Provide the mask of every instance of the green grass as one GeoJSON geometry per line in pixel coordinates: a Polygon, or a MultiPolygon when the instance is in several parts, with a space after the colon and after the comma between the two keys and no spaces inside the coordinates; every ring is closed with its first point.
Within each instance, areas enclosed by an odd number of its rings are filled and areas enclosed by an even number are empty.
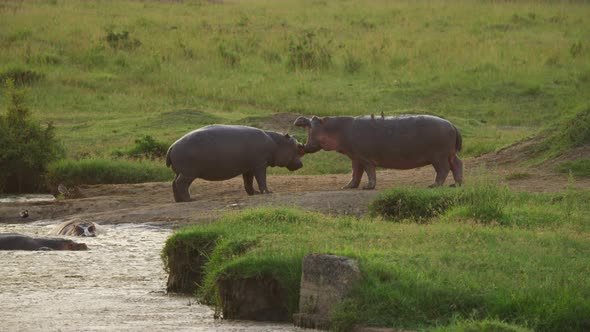
{"type": "MultiPolygon", "coordinates": [[[[590,13],[590,7],[582,3],[515,2],[509,3],[460,1],[456,2],[432,1],[417,3],[410,1],[296,1],[238,0],[226,5],[191,0],[183,3],[119,1],[84,2],[62,1],[7,2],[0,5],[0,76],[16,69],[33,72],[39,78],[29,81],[31,107],[42,122],[53,121],[70,158],[109,157],[113,150],[130,147],[136,138],[149,135],[160,141],[172,142],[188,131],[212,123],[244,123],[247,119],[286,112],[297,114],[336,115],[427,113],[442,115],[457,124],[464,137],[464,156],[471,156],[495,150],[523,138],[587,105],[590,95],[590,59],[586,42],[590,27],[585,21],[590,13]]],[[[327,160],[328,155],[310,155],[306,173],[342,172],[327,160]]],[[[290,129],[302,137],[303,131],[290,129]]]]}
{"type": "Polygon", "coordinates": [[[173,179],[173,172],[162,164],[149,161],[135,161],[99,159],[93,158],[92,159],[70,160],[61,160],[50,165],[47,177],[47,181],[55,186],[62,184],[69,186],[84,184],[108,184],[137,183],[157,181],[169,181],[173,179]]]}
{"type": "Polygon", "coordinates": [[[590,158],[583,158],[575,160],[569,161],[564,162],[557,166],[556,170],[563,173],[567,173],[571,172],[573,175],[581,177],[590,177],[590,158]]]}
{"type": "MultiPolygon", "coordinates": [[[[334,315],[336,329],[346,330],[355,324],[413,329],[452,330],[461,327],[464,331],[479,330],[486,326],[491,331],[524,331],[526,327],[536,331],[583,331],[589,328],[590,306],[587,300],[590,290],[587,280],[590,245],[587,240],[589,229],[581,225],[588,222],[588,206],[580,206],[580,213],[566,223],[552,224],[549,220],[558,207],[544,214],[544,219],[536,227],[522,227],[515,225],[504,227],[445,220],[424,225],[415,223],[394,223],[378,220],[359,220],[351,218],[334,218],[314,213],[282,208],[276,209],[264,208],[226,215],[215,223],[184,229],[171,236],[166,243],[164,260],[170,264],[174,251],[197,245],[215,234],[217,240],[205,268],[205,278],[197,294],[208,302],[219,305],[215,283],[218,278],[231,279],[256,276],[271,276],[290,292],[289,309],[296,312],[302,260],[307,253],[328,253],[352,257],[359,260],[363,281],[354,289],[351,298],[338,307],[334,315]],[[519,325],[510,327],[506,323],[519,325]]],[[[518,214],[518,209],[526,209],[524,201],[541,208],[550,197],[518,196],[519,202],[509,206],[507,214],[518,214]]]]}

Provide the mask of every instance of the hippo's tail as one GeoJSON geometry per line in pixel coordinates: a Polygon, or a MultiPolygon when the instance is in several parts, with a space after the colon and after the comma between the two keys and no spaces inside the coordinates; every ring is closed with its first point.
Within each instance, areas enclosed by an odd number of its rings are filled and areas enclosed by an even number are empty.
{"type": "Polygon", "coordinates": [[[456,143],[455,141],[456,152],[460,152],[462,148],[462,137],[458,129],[454,126],[456,133],[456,143]]]}

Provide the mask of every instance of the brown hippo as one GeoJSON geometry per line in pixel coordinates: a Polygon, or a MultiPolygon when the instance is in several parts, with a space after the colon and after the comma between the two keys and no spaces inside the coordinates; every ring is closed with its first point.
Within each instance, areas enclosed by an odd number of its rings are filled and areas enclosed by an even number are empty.
{"type": "Polygon", "coordinates": [[[177,174],[172,184],[175,202],[190,201],[189,185],[197,178],[212,181],[226,180],[242,174],[245,190],[249,196],[258,193],[253,188],[253,180],[255,177],[261,193],[270,193],[267,187],[266,178],[266,168],[276,166],[285,167],[291,171],[297,170],[303,166],[298,153],[298,144],[295,138],[285,135],[270,131],[264,131],[253,127],[229,125],[210,125],[188,133],[172,144],[167,153],[166,164],[177,174]]]}
{"type": "Polygon", "coordinates": [[[0,233],[0,250],[27,250],[31,251],[34,250],[86,250],[89,248],[83,243],[77,243],[69,239],[53,238],[34,238],[26,235],[15,233],[0,233]]]}
{"type": "Polygon", "coordinates": [[[75,218],[64,222],[58,225],[52,230],[51,234],[57,235],[76,236],[92,237],[96,236],[97,232],[97,226],[93,222],[85,221],[75,218]]]}
{"type": "Polygon", "coordinates": [[[395,169],[410,169],[432,164],[436,172],[435,183],[430,186],[442,186],[449,172],[452,171],[456,185],[461,185],[463,169],[462,162],[457,155],[462,146],[462,138],[457,128],[450,122],[438,117],[426,115],[391,117],[386,117],[382,114],[381,118],[372,116],[356,117],[343,116],[319,118],[314,116],[310,119],[303,117],[297,118],[294,125],[307,128],[308,136],[306,144],[300,147],[301,153],[313,153],[322,149],[328,151],[334,150],[348,156],[352,161],[352,180],[343,188],[358,188],[364,171],[368,174],[368,184],[362,189],[374,189],[376,185],[376,166],[395,169]]]}

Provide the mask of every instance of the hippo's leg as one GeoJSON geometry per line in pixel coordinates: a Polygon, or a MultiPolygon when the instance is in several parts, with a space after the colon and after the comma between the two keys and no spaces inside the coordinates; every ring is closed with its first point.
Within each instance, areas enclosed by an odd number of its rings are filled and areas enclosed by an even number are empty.
{"type": "Polygon", "coordinates": [[[364,171],[364,168],[360,160],[354,160],[353,158],[352,163],[352,177],[349,183],[341,189],[351,189],[358,188],[359,185],[364,171]]]}
{"type": "Polygon", "coordinates": [[[251,172],[247,173],[244,173],[243,175],[244,187],[248,195],[252,195],[260,193],[256,191],[255,191],[253,187],[254,174],[251,172]]]}
{"type": "Polygon", "coordinates": [[[449,163],[447,159],[443,159],[432,164],[435,169],[436,173],[435,183],[429,186],[429,188],[437,187],[443,185],[450,171],[450,167],[449,163]]]}
{"type": "Polygon", "coordinates": [[[176,203],[180,201],[180,196],[179,196],[176,184],[176,182],[178,178],[178,174],[177,173],[173,181],[172,182],[173,195],[176,203]]]}
{"type": "Polygon", "coordinates": [[[455,155],[454,156],[450,158],[450,166],[455,182],[452,186],[452,187],[459,186],[462,184],[463,176],[463,164],[461,160],[455,155]]]}
{"type": "Polygon", "coordinates": [[[258,184],[259,189],[260,193],[272,193],[268,190],[266,180],[266,165],[265,167],[261,167],[254,170],[254,177],[255,177],[258,184]]]}
{"type": "Polygon", "coordinates": [[[372,163],[366,162],[363,164],[365,172],[367,173],[368,181],[367,185],[364,186],[363,189],[368,190],[374,189],[376,186],[376,167],[372,163]]]}
{"type": "Polygon", "coordinates": [[[191,184],[195,178],[193,177],[187,177],[182,174],[178,174],[174,181],[173,190],[175,187],[175,202],[186,202],[190,201],[190,195],[189,188],[191,184]]]}

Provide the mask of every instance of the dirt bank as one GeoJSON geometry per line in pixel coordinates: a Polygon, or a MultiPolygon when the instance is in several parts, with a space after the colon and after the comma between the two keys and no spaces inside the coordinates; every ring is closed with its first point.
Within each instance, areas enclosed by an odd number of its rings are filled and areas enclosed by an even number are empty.
{"type": "MultiPolygon", "coordinates": [[[[397,170],[378,170],[377,181],[377,190],[344,190],[338,189],[348,182],[350,174],[334,175],[304,176],[269,176],[268,182],[273,194],[249,196],[245,194],[241,178],[218,182],[209,182],[197,179],[190,188],[194,201],[186,203],[174,203],[170,183],[148,183],[128,185],[107,185],[83,186],[79,188],[85,198],[33,203],[0,203],[0,223],[16,223],[25,221],[18,216],[20,211],[28,209],[29,217],[26,221],[80,217],[103,224],[142,223],[172,226],[205,222],[213,220],[225,212],[260,206],[293,206],[331,214],[360,216],[366,212],[367,205],[381,190],[397,186],[412,186],[425,187],[433,182],[435,174],[431,166],[417,169],[401,171],[397,170]]],[[[465,181],[469,181],[470,173],[477,172],[493,173],[513,190],[533,192],[551,192],[564,190],[567,186],[567,176],[541,168],[528,168],[513,166],[498,153],[465,161],[465,181]],[[527,175],[515,180],[506,180],[507,176],[518,173],[527,175]]],[[[576,179],[575,184],[576,188],[590,188],[590,179],[576,179]]],[[[448,181],[452,182],[450,175],[448,181]]]]}

